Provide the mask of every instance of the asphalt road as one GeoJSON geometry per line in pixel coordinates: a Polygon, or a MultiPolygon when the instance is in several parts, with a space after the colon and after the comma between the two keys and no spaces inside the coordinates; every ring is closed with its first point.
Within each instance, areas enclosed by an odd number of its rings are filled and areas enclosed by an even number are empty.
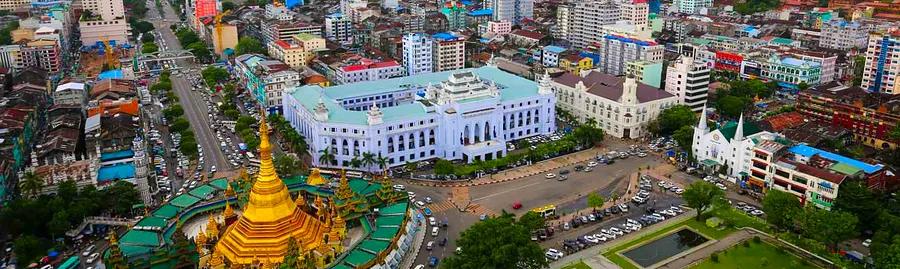
{"type": "MultiPolygon", "coordinates": [[[[547,179],[541,174],[503,183],[485,185],[467,188],[471,204],[475,206],[475,212],[461,212],[447,200],[451,196],[452,188],[438,187],[408,186],[408,190],[415,192],[418,201],[430,196],[435,202],[427,206],[432,209],[438,222],[445,220],[449,223],[447,230],[442,229],[436,237],[431,236],[431,225],[428,226],[426,238],[423,243],[434,240],[435,248],[429,252],[423,245],[413,265],[427,264],[430,255],[442,259],[451,255],[456,248],[456,242],[461,232],[479,220],[481,214],[499,214],[503,210],[520,215],[531,209],[549,204],[556,204],[562,214],[587,208],[586,197],[589,192],[598,192],[607,198],[614,193],[624,196],[629,182],[626,176],[637,171],[639,167],[658,164],[660,160],[651,156],[644,158],[632,157],[628,159],[618,160],[613,165],[601,165],[594,168],[592,172],[574,172],[573,168],[575,164],[553,171],[558,174],[558,170],[566,169],[572,171],[568,176],[568,180],[547,179]],[[440,247],[436,244],[445,237],[449,238],[446,247],[440,247]],[[522,209],[514,210],[510,207],[515,201],[522,204],[522,209]]],[[[614,150],[623,149],[624,145],[617,144],[606,146],[614,150]]],[[[676,203],[680,202],[661,199],[657,205],[676,203]]],[[[554,239],[562,240],[566,233],[557,233],[554,239]]],[[[584,229],[573,230],[572,237],[576,236],[574,231],[588,231],[584,229]]],[[[631,212],[637,214],[637,210],[631,212]]]]}
{"type": "MultiPolygon", "coordinates": [[[[214,165],[218,168],[225,169],[229,167],[224,154],[219,147],[218,140],[214,133],[210,128],[211,125],[208,118],[209,109],[199,93],[193,91],[191,83],[181,76],[175,75],[171,75],[173,89],[178,96],[186,117],[191,124],[198,143],[203,148],[205,163],[204,171],[209,171],[209,168],[214,165]]],[[[167,1],[162,1],[164,10],[163,20],[151,20],[161,35],[169,50],[180,50],[181,46],[176,37],[168,26],[179,21],[178,17],[167,1]]],[[[198,66],[191,60],[179,60],[175,62],[182,68],[195,68],[198,66]]],[[[156,6],[152,5],[148,14],[151,18],[159,16],[156,10],[156,6]]],[[[185,172],[186,176],[190,172],[185,172]]]]}

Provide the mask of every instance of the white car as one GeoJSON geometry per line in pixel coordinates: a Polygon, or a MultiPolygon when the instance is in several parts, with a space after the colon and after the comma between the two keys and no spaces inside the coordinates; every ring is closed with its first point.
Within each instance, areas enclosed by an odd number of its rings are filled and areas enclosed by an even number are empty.
{"type": "Polygon", "coordinates": [[[425,200],[425,202],[431,204],[429,203],[433,203],[433,201],[431,197],[426,197],[425,200]]]}
{"type": "Polygon", "coordinates": [[[556,176],[555,174],[551,173],[547,173],[545,176],[545,178],[550,179],[555,178],[556,176]]]}
{"type": "Polygon", "coordinates": [[[584,239],[594,244],[599,243],[599,240],[597,239],[592,235],[587,235],[583,236],[584,239]]]}
{"type": "Polygon", "coordinates": [[[99,256],[99,253],[94,253],[90,255],[86,261],[86,263],[91,264],[95,262],[99,256]]]}
{"type": "Polygon", "coordinates": [[[551,248],[550,249],[549,248],[545,254],[545,256],[549,259],[554,260],[554,261],[559,259],[563,257],[564,255],[564,253],[558,250],[551,248]]]}
{"type": "Polygon", "coordinates": [[[393,185],[393,189],[396,191],[401,191],[405,190],[405,186],[400,184],[395,184],[397,185],[393,185]]]}
{"type": "Polygon", "coordinates": [[[865,247],[869,247],[871,245],[872,241],[871,239],[867,239],[863,241],[862,244],[865,247]]]}
{"type": "Polygon", "coordinates": [[[602,234],[593,234],[594,238],[600,241],[604,242],[610,239],[608,238],[602,234]]]}
{"type": "Polygon", "coordinates": [[[420,208],[424,208],[425,206],[425,202],[421,201],[417,201],[416,200],[415,205],[420,208]]]}
{"type": "Polygon", "coordinates": [[[437,224],[435,217],[429,217],[428,220],[429,220],[429,224],[433,226],[436,226],[437,224]]]}
{"type": "Polygon", "coordinates": [[[727,189],[725,185],[721,183],[717,183],[716,186],[721,189],[721,190],[726,191],[727,189]]]}
{"type": "Polygon", "coordinates": [[[408,193],[409,199],[414,199],[416,196],[415,192],[409,191],[408,193]]]}
{"type": "Polygon", "coordinates": [[[588,167],[594,167],[598,165],[598,163],[593,161],[592,161],[588,163],[587,166],[588,167]]]}

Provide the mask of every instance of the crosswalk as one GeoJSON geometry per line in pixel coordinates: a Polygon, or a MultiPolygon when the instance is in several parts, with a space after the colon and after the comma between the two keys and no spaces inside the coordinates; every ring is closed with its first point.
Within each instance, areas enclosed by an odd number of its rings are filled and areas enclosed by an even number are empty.
{"type": "Polygon", "coordinates": [[[484,215],[490,216],[494,216],[498,215],[498,214],[490,209],[484,207],[479,204],[472,204],[467,207],[467,213],[470,213],[477,216],[484,215]]]}
{"type": "Polygon", "coordinates": [[[454,204],[448,200],[445,200],[428,205],[429,208],[434,212],[441,212],[452,209],[455,210],[456,208],[454,204]]]}

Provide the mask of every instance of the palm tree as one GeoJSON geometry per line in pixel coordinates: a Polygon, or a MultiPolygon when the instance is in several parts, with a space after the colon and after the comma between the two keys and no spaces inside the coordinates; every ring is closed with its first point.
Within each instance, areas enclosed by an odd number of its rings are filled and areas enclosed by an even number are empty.
{"type": "MultiPolygon", "coordinates": [[[[368,168],[377,163],[376,158],[377,158],[375,154],[368,152],[364,152],[362,155],[361,162],[362,160],[362,165],[368,168]]],[[[369,169],[367,169],[367,171],[372,171],[369,169]]]]}
{"type": "Polygon", "coordinates": [[[25,173],[19,183],[19,187],[22,193],[26,193],[29,194],[29,197],[36,197],[40,193],[44,186],[44,180],[38,175],[31,171],[25,173]]]}
{"type": "Polygon", "coordinates": [[[354,168],[355,169],[357,169],[363,165],[363,161],[358,157],[360,156],[356,156],[350,160],[350,166],[354,168]]]}
{"type": "Polygon", "coordinates": [[[379,155],[375,160],[382,172],[385,172],[387,168],[388,160],[388,158],[383,156],[381,156],[379,155]]]}
{"type": "Polygon", "coordinates": [[[319,158],[320,165],[326,164],[329,165],[335,165],[336,163],[336,156],[331,152],[331,148],[327,146],[327,148],[320,150],[319,153],[321,154],[319,158]]]}

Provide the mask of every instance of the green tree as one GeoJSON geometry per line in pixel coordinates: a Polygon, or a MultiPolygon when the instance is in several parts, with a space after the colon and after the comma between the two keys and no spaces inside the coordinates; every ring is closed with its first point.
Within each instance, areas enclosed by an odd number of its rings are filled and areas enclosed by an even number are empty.
{"type": "Polygon", "coordinates": [[[380,169],[382,169],[382,172],[386,171],[388,162],[388,158],[383,156],[378,156],[376,159],[376,163],[377,163],[380,169]]]}
{"type": "Polygon", "coordinates": [[[793,220],[792,218],[797,214],[802,213],[802,205],[797,197],[789,193],[777,190],[769,190],[763,200],[763,208],[767,214],[766,221],[771,224],[781,229],[788,229],[792,228],[793,220]]]}
{"type": "Polygon", "coordinates": [[[855,56],[853,64],[854,68],[853,85],[856,86],[860,86],[861,84],[862,79],[865,67],[865,64],[866,60],[864,55],[855,56]]]}
{"type": "Polygon", "coordinates": [[[486,268],[508,268],[512,265],[517,268],[530,269],[545,268],[548,264],[542,249],[536,242],[530,240],[530,232],[526,227],[516,222],[513,215],[504,212],[501,216],[487,219],[476,223],[463,231],[456,243],[462,251],[444,259],[441,264],[442,268],[458,268],[463,269],[486,268]]]}
{"type": "Polygon", "coordinates": [[[696,218],[700,221],[701,214],[711,207],[715,203],[724,197],[724,192],[713,184],[703,181],[696,181],[688,186],[685,190],[682,196],[688,206],[697,210],[697,214],[696,218]]]}
{"type": "MultiPolygon", "coordinates": [[[[370,152],[363,152],[362,155],[361,159],[363,163],[363,166],[367,167],[367,171],[371,171],[372,170],[368,169],[377,164],[377,155],[374,154],[370,152]]],[[[305,144],[305,140],[303,143],[305,144]]],[[[290,129],[293,130],[293,128],[290,129]]]]}
{"type": "Polygon", "coordinates": [[[833,209],[839,210],[845,212],[855,215],[859,221],[859,225],[860,231],[873,230],[877,230],[879,222],[878,220],[881,210],[881,203],[862,181],[852,180],[854,181],[846,181],[841,184],[839,193],[833,204],[833,209]]]}
{"type": "Polygon", "coordinates": [[[893,127],[888,135],[889,138],[895,141],[900,141],[900,125],[897,125],[893,127]]]}
{"type": "Polygon", "coordinates": [[[48,224],[48,230],[53,237],[56,237],[64,234],[70,227],[69,216],[64,208],[58,208],[56,212],[50,220],[48,224]]]}
{"type": "Polygon", "coordinates": [[[78,188],[76,182],[73,180],[66,180],[58,184],[57,192],[57,196],[63,199],[63,200],[70,201],[78,197],[78,188]]]}
{"type": "Polygon", "coordinates": [[[163,115],[168,121],[172,121],[172,120],[182,116],[183,114],[184,116],[184,111],[180,104],[175,104],[170,106],[162,111],[163,115]]]}
{"type": "Polygon", "coordinates": [[[234,120],[238,118],[241,114],[240,112],[235,109],[228,109],[223,112],[224,116],[230,119],[234,120]]]}
{"type": "Polygon", "coordinates": [[[450,175],[454,173],[455,167],[450,161],[444,159],[440,159],[435,162],[433,169],[436,175],[450,175]]]}
{"type": "Polygon", "coordinates": [[[717,102],[717,108],[719,112],[727,116],[732,118],[736,118],[740,116],[747,104],[746,104],[745,100],[739,97],[729,95],[718,99],[717,102]]]}
{"type": "Polygon", "coordinates": [[[584,146],[595,146],[602,142],[604,134],[601,128],[598,127],[596,121],[593,119],[588,119],[585,123],[578,126],[573,130],[572,137],[580,144],[584,146]]]}
{"type": "Polygon", "coordinates": [[[198,145],[197,142],[191,141],[187,142],[182,142],[179,146],[179,151],[183,154],[188,156],[192,159],[196,159],[199,153],[198,145]]]}
{"type": "Polygon", "coordinates": [[[209,66],[201,71],[201,75],[205,82],[206,82],[207,86],[211,87],[215,86],[219,82],[223,82],[228,80],[229,76],[228,72],[224,69],[212,66],[209,66]]]}
{"type": "Polygon", "coordinates": [[[852,238],[858,234],[857,229],[858,219],[853,215],[849,213],[836,210],[831,211],[819,209],[812,206],[808,206],[804,210],[802,215],[797,221],[803,236],[810,238],[823,243],[833,249],[840,242],[852,238]]]}
{"type": "Polygon", "coordinates": [[[234,10],[236,6],[234,2],[228,1],[221,1],[223,13],[225,11],[234,10]]]}
{"type": "Polygon", "coordinates": [[[42,256],[47,248],[47,244],[39,238],[29,234],[25,234],[15,239],[14,244],[14,251],[19,263],[24,264],[29,264],[35,261],[42,256]]]}
{"type": "Polygon", "coordinates": [[[587,205],[592,208],[595,209],[602,207],[605,202],[603,197],[597,193],[596,192],[592,192],[588,194],[587,199],[587,205]]]}
{"type": "Polygon", "coordinates": [[[662,111],[658,118],[661,135],[668,135],[672,134],[684,126],[694,126],[697,122],[697,116],[691,109],[691,108],[685,105],[676,105],[662,111]]]}
{"type": "Polygon", "coordinates": [[[154,25],[152,23],[145,21],[141,20],[139,21],[135,21],[131,24],[134,36],[136,36],[141,33],[143,33],[146,35],[151,31],[155,29],[154,25]]]}
{"type": "Polygon", "coordinates": [[[194,32],[190,30],[185,28],[181,28],[176,31],[175,34],[178,39],[180,44],[184,47],[186,47],[191,44],[198,42],[202,41],[201,40],[198,35],[194,32]]]}
{"type": "Polygon", "coordinates": [[[320,164],[325,165],[336,165],[336,156],[332,152],[330,147],[318,151],[320,152],[319,160],[320,164]]]}
{"type": "Polygon", "coordinates": [[[212,57],[212,53],[209,48],[205,43],[201,41],[197,41],[186,46],[186,49],[191,51],[196,58],[200,61],[209,61],[212,57]]]}
{"type": "Polygon", "coordinates": [[[235,47],[235,51],[236,55],[251,54],[267,54],[267,49],[263,46],[261,42],[254,38],[248,37],[241,37],[235,47]]]}
{"type": "Polygon", "coordinates": [[[900,269],[900,236],[898,236],[893,239],[893,241],[883,249],[879,251],[880,255],[873,255],[874,262],[876,268],[885,269],[900,269]]]}
{"type": "Polygon", "coordinates": [[[188,120],[183,117],[179,117],[172,121],[170,126],[169,129],[174,132],[179,133],[190,128],[190,124],[188,120]]]}
{"type": "Polygon", "coordinates": [[[143,43],[153,43],[155,40],[155,36],[151,34],[146,34],[142,36],[140,40],[143,43]]]}
{"type": "Polygon", "coordinates": [[[690,153],[692,148],[693,140],[693,134],[694,130],[692,126],[681,126],[678,130],[674,132],[672,136],[678,145],[680,147],[690,153]]]}
{"type": "Polygon", "coordinates": [[[141,203],[139,193],[135,188],[134,184],[125,181],[119,180],[107,189],[105,193],[105,207],[113,214],[119,216],[131,216],[131,211],[133,206],[141,203]]]}
{"type": "Polygon", "coordinates": [[[542,217],[537,213],[532,211],[528,211],[519,218],[518,223],[523,226],[529,231],[533,231],[544,227],[546,219],[542,217]]]}
{"type": "Polygon", "coordinates": [[[27,171],[29,172],[25,172],[20,180],[19,185],[20,191],[25,194],[28,194],[28,196],[33,198],[37,196],[43,189],[44,185],[44,180],[42,177],[31,171],[27,171]]]}
{"type": "Polygon", "coordinates": [[[805,91],[810,88],[810,85],[804,81],[801,82],[797,85],[799,86],[797,86],[800,91],[805,91]]]}
{"type": "Polygon", "coordinates": [[[275,155],[273,162],[276,169],[280,177],[284,178],[292,176],[299,174],[300,169],[299,161],[294,156],[282,153],[275,155]]]}
{"type": "Polygon", "coordinates": [[[157,46],[153,43],[144,43],[142,44],[141,53],[148,54],[156,52],[159,50],[157,46]]]}

